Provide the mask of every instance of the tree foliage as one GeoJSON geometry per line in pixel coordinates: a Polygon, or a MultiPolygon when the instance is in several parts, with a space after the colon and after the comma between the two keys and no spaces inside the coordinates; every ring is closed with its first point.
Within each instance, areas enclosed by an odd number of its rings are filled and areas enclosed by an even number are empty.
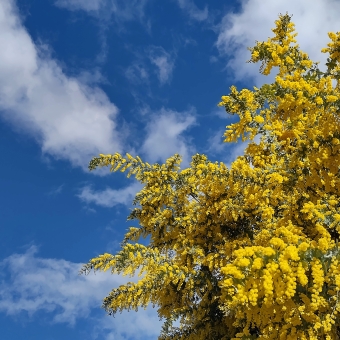
{"type": "Polygon", "coordinates": [[[93,269],[133,275],[138,269],[144,276],[136,283],[129,283],[114,289],[104,300],[103,307],[111,314],[127,309],[157,305],[159,317],[166,319],[159,340],[178,339],[198,340],[216,339],[340,339],[339,299],[340,283],[340,254],[338,243],[340,228],[340,33],[329,33],[330,43],[322,52],[329,54],[326,72],[322,72],[296,44],[294,26],[288,13],[275,21],[274,37],[265,42],[259,42],[251,49],[251,62],[262,62],[260,72],[267,76],[273,67],[279,68],[274,83],[264,85],[260,88],[238,90],[232,85],[230,95],[223,96],[220,104],[230,114],[239,116],[239,121],[226,127],[225,142],[250,141],[243,156],[238,157],[228,169],[224,163],[212,162],[204,155],[194,154],[189,168],[180,170],[181,157],[177,154],[161,165],[144,163],[139,157],[102,154],[91,161],[90,170],[103,166],[110,166],[112,171],[126,171],[144,185],[133,202],[136,206],[128,218],[138,220],[139,228],[131,227],[126,234],[121,249],[116,255],[104,254],[93,259],[82,269],[86,273],[93,269]],[[140,238],[150,236],[150,244],[146,246],[137,243],[140,238]],[[258,144],[252,141],[258,134],[261,138],[258,144]],[[180,321],[180,327],[172,326],[175,320],[180,321]]]}

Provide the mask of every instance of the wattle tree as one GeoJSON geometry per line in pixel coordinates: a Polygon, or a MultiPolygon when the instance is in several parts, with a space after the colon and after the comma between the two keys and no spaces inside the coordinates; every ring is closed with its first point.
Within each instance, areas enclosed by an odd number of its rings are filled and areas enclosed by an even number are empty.
{"type": "Polygon", "coordinates": [[[330,54],[323,73],[296,44],[294,26],[288,13],[275,21],[274,37],[251,48],[251,62],[262,62],[260,72],[267,76],[274,66],[278,71],[275,81],[260,88],[238,90],[232,85],[229,95],[223,96],[220,105],[230,114],[239,116],[239,121],[226,127],[225,142],[250,141],[243,155],[236,159],[229,168],[222,162],[211,162],[205,155],[195,154],[189,168],[180,169],[181,157],[176,154],[163,164],[148,164],[138,157],[102,154],[92,159],[88,168],[108,166],[114,171],[120,170],[134,176],[143,186],[133,202],[135,207],[128,218],[137,220],[139,227],[130,227],[117,254],[104,254],[92,259],[84,266],[82,271],[100,270],[133,275],[138,272],[143,275],[137,283],[128,283],[116,288],[104,299],[103,306],[109,314],[146,306],[151,303],[158,308],[158,315],[165,320],[159,340],[179,339],[198,340],[219,339],[340,339],[339,305],[340,277],[339,248],[340,216],[340,33],[329,33],[330,43],[321,51],[330,54]],[[147,246],[138,243],[139,238],[149,236],[151,240],[147,246]],[[259,143],[254,142],[254,136],[260,136],[259,143]],[[173,326],[173,321],[179,321],[180,327],[173,326]]]}

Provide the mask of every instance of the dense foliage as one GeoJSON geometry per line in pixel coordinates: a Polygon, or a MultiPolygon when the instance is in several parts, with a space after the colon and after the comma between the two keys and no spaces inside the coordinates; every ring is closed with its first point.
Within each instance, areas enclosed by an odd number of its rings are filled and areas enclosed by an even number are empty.
{"type": "Polygon", "coordinates": [[[227,126],[224,142],[250,141],[244,155],[237,158],[228,169],[224,163],[210,162],[205,155],[194,155],[189,168],[181,170],[179,154],[170,158],[162,165],[145,163],[138,157],[115,155],[101,155],[90,162],[90,170],[100,166],[111,166],[111,170],[129,171],[144,186],[133,201],[136,206],[128,218],[138,220],[140,228],[131,227],[125,236],[121,251],[115,255],[105,254],[91,260],[83,269],[86,274],[90,270],[110,270],[114,273],[134,274],[138,269],[144,276],[136,283],[129,283],[113,290],[104,300],[103,307],[111,314],[151,303],[157,305],[159,316],[166,319],[159,339],[188,339],[192,340],[225,339],[340,339],[339,302],[340,280],[340,253],[338,245],[340,226],[340,33],[328,33],[331,41],[322,52],[329,53],[326,72],[322,72],[296,44],[294,26],[288,14],[279,16],[274,31],[274,37],[251,48],[251,62],[262,62],[261,73],[267,76],[273,67],[279,68],[274,84],[266,84],[259,88],[238,90],[232,85],[230,95],[223,96],[220,105],[225,107],[227,113],[239,116],[239,122],[227,126]],[[150,244],[146,246],[136,243],[140,238],[150,236],[150,244]],[[261,138],[259,144],[252,141],[258,134],[261,138]],[[180,321],[180,327],[172,326],[174,320],[180,321]]]}

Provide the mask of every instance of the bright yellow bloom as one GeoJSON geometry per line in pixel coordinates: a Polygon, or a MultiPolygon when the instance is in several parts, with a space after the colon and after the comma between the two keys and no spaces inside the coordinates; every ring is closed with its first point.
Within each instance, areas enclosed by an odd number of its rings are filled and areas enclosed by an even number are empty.
{"type": "Polygon", "coordinates": [[[322,98],[318,96],[319,97],[316,97],[315,101],[318,105],[322,105],[323,103],[323,102],[322,98]]]}
{"type": "Polygon", "coordinates": [[[254,119],[254,121],[255,121],[260,124],[264,122],[264,118],[260,116],[256,116],[254,119]]]}

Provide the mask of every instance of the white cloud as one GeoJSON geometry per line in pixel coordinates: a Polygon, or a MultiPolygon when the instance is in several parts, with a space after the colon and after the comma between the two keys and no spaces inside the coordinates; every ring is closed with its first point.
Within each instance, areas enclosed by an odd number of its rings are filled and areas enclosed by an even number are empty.
{"type": "MultiPolygon", "coordinates": [[[[124,312],[115,316],[115,320],[114,322],[108,317],[98,320],[97,324],[94,328],[93,335],[94,339],[117,340],[127,340],[131,339],[136,340],[152,340],[157,339],[161,332],[161,327],[164,321],[159,320],[156,310],[150,304],[145,311],[142,307],[138,312],[132,311],[128,312],[124,312]]],[[[177,326],[178,322],[175,323],[175,326],[177,326]]]]}
{"type": "Polygon", "coordinates": [[[25,310],[34,321],[34,314],[42,310],[49,314],[53,323],[67,323],[73,326],[79,318],[86,318],[88,322],[93,328],[93,339],[102,338],[120,340],[132,338],[139,339],[155,338],[160,333],[161,323],[158,319],[156,308],[139,309],[137,313],[133,311],[118,313],[115,318],[109,317],[98,318],[93,316],[92,312],[100,309],[103,298],[114,288],[129,281],[137,282],[138,277],[124,277],[108,273],[100,273],[78,276],[81,263],[75,263],[61,259],[44,259],[36,256],[37,248],[33,246],[23,254],[14,254],[3,260],[0,264],[2,271],[9,274],[7,278],[0,283],[0,311],[10,316],[18,315],[25,310]]]}
{"type": "Polygon", "coordinates": [[[195,5],[194,1],[190,0],[177,0],[178,4],[180,8],[188,13],[189,17],[195,20],[199,21],[203,21],[207,19],[208,17],[208,9],[206,5],[203,10],[201,10],[195,5]]]}
{"type": "Polygon", "coordinates": [[[253,78],[257,86],[270,82],[274,79],[274,75],[266,77],[259,74],[259,70],[260,64],[249,64],[245,61],[250,59],[250,52],[246,49],[255,45],[255,40],[260,41],[266,41],[269,36],[273,36],[271,29],[275,27],[274,21],[278,19],[278,13],[293,15],[292,20],[296,26],[296,30],[298,34],[297,41],[300,45],[301,49],[308,53],[313,61],[320,61],[320,69],[326,61],[327,55],[320,52],[321,48],[326,47],[329,39],[327,33],[329,31],[339,31],[340,27],[339,20],[340,2],[335,0],[317,0],[313,1],[303,0],[298,1],[294,0],[241,0],[241,9],[239,13],[230,13],[226,14],[221,23],[218,37],[216,45],[221,53],[229,55],[231,59],[228,63],[227,67],[231,69],[235,74],[236,80],[244,80],[249,77],[253,78]]]}
{"type": "Polygon", "coordinates": [[[34,43],[20,21],[17,9],[13,0],[0,0],[0,44],[2,48],[0,55],[0,111],[3,118],[12,124],[14,128],[30,133],[39,143],[43,152],[56,158],[70,161],[75,166],[80,166],[85,169],[91,158],[101,152],[105,153],[114,150],[119,152],[122,148],[120,143],[123,137],[116,131],[115,118],[118,112],[117,107],[111,102],[103,91],[96,87],[90,87],[78,79],[66,76],[57,62],[41,51],[34,43]]]}
{"type": "Polygon", "coordinates": [[[174,66],[174,58],[167,52],[161,47],[156,47],[154,46],[150,48],[149,54],[149,58],[152,64],[154,64],[157,68],[157,75],[161,85],[165,84],[170,82],[174,66]]]}
{"type": "Polygon", "coordinates": [[[190,141],[185,139],[181,134],[195,124],[196,120],[194,116],[194,110],[192,109],[186,112],[178,112],[162,108],[159,112],[152,117],[146,127],[147,135],[141,149],[146,155],[146,161],[151,162],[165,161],[169,157],[176,153],[181,154],[183,161],[181,165],[182,168],[188,166],[191,160],[191,157],[194,152],[194,148],[190,145],[190,141]]]}
{"type": "Polygon", "coordinates": [[[23,311],[25,311],[32,315],[40,310],[44,310],[51,313],[55,313],[53,319],[56,322],[63,322],[74,324],[77,318],[82,317],[87,317],[90,313],[91,308],[100,307],[103,294],[110,292],[112,288],[126,281],[122,276],[99,273],[95,275],[77,275],[82,264],[74,263],[60,259],[44,259],[36,256],[37,248],[33,245],[23,254],[15,254],[10,256],[1,262],[1,267],[9,272],[9,279],[1,283],[0,298],[0,310],[10,315],[18,314],[23,311]]]}
{"type": "Polygon", "coordinates": [[[136,182],[124,188],[120,189],[114,189],[108,188],[102,191],[97,191],[93,190],[90,186],[86,186],[82,188],[80,193],[81,194],[77,195],[80,199],[88,204],[93,203],[100,206],[107,207],[112,207],[119,204],[131,205],[134,198],[137,193],[142,189],[142,185],[136,182]]]}

